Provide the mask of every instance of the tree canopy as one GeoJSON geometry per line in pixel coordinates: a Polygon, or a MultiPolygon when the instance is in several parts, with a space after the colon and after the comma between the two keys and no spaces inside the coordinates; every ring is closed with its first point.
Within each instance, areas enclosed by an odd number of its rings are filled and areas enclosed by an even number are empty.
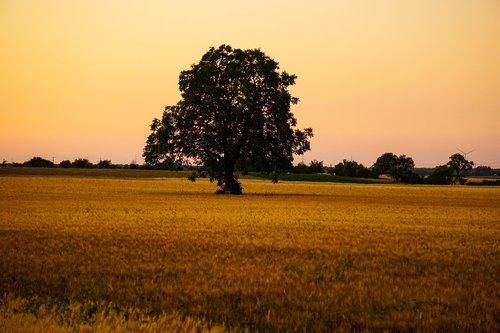
{"type": "Polygon", "coordinates": [[[299,99],[290,95],[288,87],[295,84],[296,76],[279,70],[278,63],[257,49],[242,50],[224,44],[218,48],[211,48],[202,57],[199,63],[192,65],[190,69],[181,72],[179,78],[179,87],[182,99],[175,105],[165,107],[162,119],[154,119],[151,125],[151,133],[147,140],[143,155],[147,164],[157,165],[168,159],[180,164],[187,162],[202,166],[222,189],[223,193],[240,194],[242,189],[234,174],[237,165],[242,164],[257,171],[277,172],[290,167],[293,160],[293,154],[302,154],[310,149],[309,138],[313,135],[311,127],[302,130],[296,129],[297,121],[291,111],[291,105],[298,103],[299,99]]]}
{"type": "Polygon", "coordinates": [[[343,161],[337,164],[332,168],[331,172],[338,176],[353,177],[360,177],[367,178],[371,176],[371,170],[355,161],[351,161],[344,159],[343,161]]]}
{"type": "Polygon", "coordinates": [[[413,174],[414,166],[414,162],[412,158],[405,155],[400,155],[396,160],[392,167],[388,170],[388,174],[397,182],[401,181],[408,182],[411,180],[413,174]]]}
{"type": "Polygon", "coordinates": [[[414,173],[414,162],[412,158],[405,155],[398,156],[392,153],[383,153],[376,161],[372,168],[374,176],[378,177],[379,175],[383,174],[387,174],[391,176],[396,182],[402,181],[406,182],[410,181],[414,173]]]}
{"type": "Polygon", "coordinates": [[[44,159],[40,157],[33,157],[28,161],[24,162],[23,166],[34,167],[53,167],[54,165],[54,163],[52,161],[44,159]]]}
{"type": "Polygon", "coordinates": [[[372,169],[375,175],[388,174],[389,170],[397,163],[397,159],[398,159],[397,155],[387,152],[389,153],[385,153],[379,157],[378,157],[376,161],[372,167],[372,169]]]}
{"type": "Polygon", "coordinates": [[[464,155],[463,155],[459,153],[454,153],[456,154],[451,155],[449,159],[451,160],[446,164],[455,171],[455,182],[459,182],[460,184],[464,183],[464,180],[462,176],[466,171],[471,170],[474,164],[474,162],[470,161],[467,160],[464,155]]]}
{"type": "Polygon", "coordinates": [[[448,185],[452,183],[453,182],[453,178],[454,170],[450,167],[447,165],[440,165],[442,166],[437,166],[427,178],[427,182],[431,184],[437,184],[448,185]]]}

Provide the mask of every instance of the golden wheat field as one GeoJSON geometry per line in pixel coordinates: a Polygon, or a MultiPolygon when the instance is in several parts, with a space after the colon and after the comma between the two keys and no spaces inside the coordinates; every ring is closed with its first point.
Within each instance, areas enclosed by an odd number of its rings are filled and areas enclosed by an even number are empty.
{"type": "Polygon", "coordinates": [[[245,194],[241,196],[214,196],[215,185],[203,179],[194,183],[178,178],[133,179],[49,176],[0,176],[0,332],[52,332],[275,331],[489,331],[500,332],[500,189],[495,187],[372,185],[281,182],[277,184],[255,179],[242,180],[245,194]]]}

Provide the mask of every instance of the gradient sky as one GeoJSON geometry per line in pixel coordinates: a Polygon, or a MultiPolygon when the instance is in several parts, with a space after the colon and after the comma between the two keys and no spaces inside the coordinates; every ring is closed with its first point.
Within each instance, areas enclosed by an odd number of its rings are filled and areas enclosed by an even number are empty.
{"type": "Polygon", "coordinates": [[[0,0],[0,159],[21,162],[37,155],[58,161],[85,157],[96,163],[100,159],[111,159],[113,163],[142,162],[142,152],[152,119],[161,116],[164,106],[176,103],[180,97],[177,84],[180,71],[197,62],[210,46],[228,44],[238,48],[259,48],[280,63],[280,68],[299,76],[291,92],[302,100],[293,110],[300,127],[314,127],[313,149],[304,156],[305,163],[315,158],[329,165],[350,158],[369,166],[384,152],[410,155],[418,167],[430,167],[447,162],[449,156],[458,150],[475,151],[467,156],[478,164],[500,167],[500,0],[406,0],[284,1],[270,0],[248,1],[201,1],[0,0]]]}

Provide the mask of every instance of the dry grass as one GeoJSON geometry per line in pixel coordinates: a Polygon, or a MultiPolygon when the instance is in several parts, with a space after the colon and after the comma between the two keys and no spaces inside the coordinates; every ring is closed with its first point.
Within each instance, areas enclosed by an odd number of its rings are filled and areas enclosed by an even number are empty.
{"type": "Polygon", "coordinates": [[[64,177],[0,177],[0,331],[21,326],[20,331],[60,330],[65,331],[200,331],[207,330],[376,331],[380,330],[457,331],[500,331],[500,255],[500,188],[292,183],[273,184],[258,180],[244,180],[245,195],[234,197],[213,195],[216,186],[203,179],[193,184],[183,179],[116,179],[64,177]]]}
{"type": "Polygon", "coordinates": [[[200,320],[194,320],[188,317],[183,317],[178,314],[163,314],[150,316],[146,315],[140,309],[121,309],[111,304],[100,304],[91,302],[83,304],[74,302],[63,304],[52,304],[50,299],[44,303],[19,298],[17,299],[9,299],[2,306],[0,321],[0,331],[12,333],[45,332],[59,333],[76,331],[81,332],[142,332],[146,333],[161,332],[209,332],[214,333],[223,331],[223,326],[208,325],[200,320]]]}

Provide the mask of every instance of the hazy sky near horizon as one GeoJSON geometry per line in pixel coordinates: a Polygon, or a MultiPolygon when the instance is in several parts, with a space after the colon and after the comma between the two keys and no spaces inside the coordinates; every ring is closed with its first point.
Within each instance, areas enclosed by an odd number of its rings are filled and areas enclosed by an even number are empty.
{"type": "Polygon", "coordinates": [[[180,98],[177,85],[179,73],[198,61],[210,47],[225,44],[238,48],[258,48],[280,63],[281,69],[296,74],[298,79],[291,92],[302,101],[292,109],[300,127],[314,127],[313,149],[304,156],[306,163],[312,159],[323,160],[327,166],[350,158],[369,166],[385,151],[411,156],[418,167],[429,167],[446,163],[449,156],[458,150],[473,151],[468,157],[478,164],[500,167],[500,0],[400,0],[290,1],[265,0],[251,1],[166,1],[46,0],[42,1],[0,0],[0,159],[21,162],[37,155],[58,161],[85,157],[96,163],[99,159],[111,159],[113,163],[128,163],[136,159],[139,163],[152,119],[161,116],[164,106],[175,104],[180,98]]]}

